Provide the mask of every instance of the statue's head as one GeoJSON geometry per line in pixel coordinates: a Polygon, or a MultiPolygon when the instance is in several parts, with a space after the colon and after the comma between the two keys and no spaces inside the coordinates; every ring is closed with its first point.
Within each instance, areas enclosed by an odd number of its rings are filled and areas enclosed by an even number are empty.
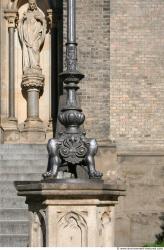
{"type": "Polygon", "coordinates": [[[29,3],[29,10],[33,10],[32,11],[36,9],[37,9],[37,7],[36,0],[30,0],[28,1],[29,3]]]}

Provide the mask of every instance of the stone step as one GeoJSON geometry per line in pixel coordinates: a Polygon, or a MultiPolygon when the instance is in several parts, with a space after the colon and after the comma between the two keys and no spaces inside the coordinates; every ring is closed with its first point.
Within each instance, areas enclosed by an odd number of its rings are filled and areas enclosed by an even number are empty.
{"type": "Polygon", "coordinates": [[[12,208],[20,208],[27,209],[27,205],[25,203],[25,197],[18,197],[16,196],[12,197],[14,196],[9,197],[11,196],[5,197],[7,196],[4,196],[0,197],[0,207],[1,209],[12,208]]]}
{"type": "Polygon", "coordinates": [[[25,175],[30,173],[41,174],[45,172],[47,168],[47,164],[43,165],[37,165],[33,166],[32,164],[27,166],[25,165],[21,165],[23,166],[16,165],[18,166],[14,167],[7,166],[3,168],[1,166],[0,171],[0,175],[3,174],[7,173],[14,174],[23,174],[25,175]]]}
{"type": "Polygon", "coordinates": [[[1,174],[0,175],[0,179],[3,181],[8,180],[8,181],[10,180],[13,181],[11,180],[16,181],[37,181],[42,179],[42,173],[35,173],[23,174],[15,173],[17,174],[3,173],[1,174]]]}
{"type": "Polygon", "coordinates": [[[20,149],[13,149],[15,148],[7,150],[5,149],[1,149],[0,147],[0,153],[1,155],[6,153],[15,154],[46,154],[48,153],[46,149],[44,150],[45,149],[38,150],[40,149],[36,150],[38,149],[31,150],[27,150],[23,148],[19,150],[20,149]]]}
{"type": "Polygon", "coordinates": [[[32,165],[34,168],[35,170],[35,166],[46,166],[47,164],[47,159],[31,160],[27,160],[21,159],[23,160],[1,160],[0,163],[0,168],[11,167],[16,168],[14,167],[21,166],[25,166],[27,167],[32,165]]]}
{"type": "Polygon", "coordinates": [[[45,148],[30,148],[32,149],[23,147],[17,148],[2,148],[0,145],[0,153],[1,155],[5,153],[22,154],[47,154],[47,150],[45,146],[45,148]]]}
{"type": "Polygon", "coordinates": [[[27,236],[28,232],[28,226],[29,222],[27,221],[15,221],[17,220],[11,221],[12,220],[8,221],[2,220],[0,222],[0,234],[26,234],[27,236]]]}
{"type": "Polygon", "coordinates": [[[42,174],[46,171],[48,160],[48,155],[46,145],[20,145],[0,145],[0,247],[26,247],[28,243],[28,211],[27,206],[25,203],[25,197],[18,197],[16,189],[14,185],[14,181],[25,180],[25,181],[38,180],[42,180],[42,174]]]}
{"type": "MultiPolygon", "coordinates": [[[[14,187],[14,182],[12,181],[4,181],[0,180],[0,197],[5,197],[3,196],[8,197],[15,197],[17,196],[17,192],[15,186],[14,187]]],[[[0,205],[1,207],[1,203],[0,205]]]]}
{"type": "Polygon", "coordinates": [[[13,181],[6,180],[8,181],[2,181],[0,178],[0,188],[5,190],[6,188],[6,190],[11,189],[9,190],[14,189],[15,191],[14,181],[12,180],[13,181]]]}
{"type": "Polygon", "coordinates": [[[16,150],[20,150],[24,149],[29,150],[46,150],[47,146],[46,144],[1,144],[0,147],[0,149],[7,150],[15,149],[16,150]]]}
{"type": "Polygon", "coordinates": [[[28,220],[28,213],[27,209],[12,208],[8,209],[10,208],[3,208],[5,209],[0,209],[0,221],[3,220],[17,220],[19,221],[28,220]]]}
{"type": "Polygon", "coordinates": [[[3,160],[37,160],[41,159],[45,160],[46,159],[47,161],[48,157],[48,154],[46,153],[41,153],[43,154],[37,153],[36,154],[34,153],[32,154],[27,152],[26,155],[24,152],[23,154],[17,153],[14,154],[9,152],[9,153],[4,152],[6,153],[4,153],[0,152],[0,161],[3,160]]]}
{"type": "Polygon", "coordinates": [[[6,153],[7,155],[7,153],[14,154],[30,154],[34,155],[35,154],[41,154],[39,155],[44,154],[48,154],[47,149],[43,149],[39,150],[35,149],[30,150],[26,149],[23,148],[19,150],[20,149],[13,149],[15,148],[7,150],[5,149],[1,149],[1,146],[0,148],[0,154],[2,155],[6,153]]]}
{"type": "Polygon", "coordinates": [[[3,196],[10,197],[8,196],[12,197],[16,196],[15,197],[17,196],[17,192],[15,187],[13,186],[7,187],[3,186],[2,188],[0,184],[0,197],[5,197],[3,196]]]}
{"type": "MultiPolygon", "coordinates": [[[[10,184],[6,185],[5,184],[6,182],[4,181],[0,181],[0,197],[17,197],[17,191],[13,183],[13,181],[7,182],[8,183],[10,184]]],[[[41,180],[41,178],[39,175],[39,180],[41,180]]]]}
{"type": "Polygon", "coordinates": [[[28,245],[28,237],[29,239],[28,235],[24,234],[26,235],[20,234],[11,234],[13,235],[7,234],[8,235],[4,234],[0,234],[0,247],[27,247],[28,245]]]}

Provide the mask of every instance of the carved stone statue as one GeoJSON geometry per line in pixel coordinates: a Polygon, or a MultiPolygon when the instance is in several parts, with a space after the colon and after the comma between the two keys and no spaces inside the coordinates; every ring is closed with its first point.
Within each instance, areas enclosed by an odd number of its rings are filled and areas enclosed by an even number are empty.
{"type": "Polygon", "coordinates": [[[27,11],[24,13],[22,18],[19,23],[18,28],[19,35],[22,46],[23,54],[23,74],[41,71],[40,64],[40,53],[41,47],[44,41],[46,33],[46,22],[44,14],[41,12],[37,6],[36,0],[29,0],[28,3],[29,5],[27,11]]]}

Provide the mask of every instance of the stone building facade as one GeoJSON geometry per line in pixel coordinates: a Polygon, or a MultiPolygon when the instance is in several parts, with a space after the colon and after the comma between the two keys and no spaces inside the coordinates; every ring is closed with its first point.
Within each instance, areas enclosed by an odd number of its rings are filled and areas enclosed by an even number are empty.
{"type": "MultiPolygon", "coordinates": [[[[164,207],[163,185],[164,163],[164,134],[163,130],[164,116],[164,88],[162,82],[164,77],[163,68],[164,61],[163,28],[164,2],[159,0],[77,0],[77,28],[79,69],[87,76],[81,83],[79,94],[82,108],[86,116],[85,128],[88,137],[96,138],[99,144],[99,151],[96,158],[97,168],[103,170],[105,179],[114,181],[117,177],[127,185],[127,196],[120,198],[116,213],[115,246],[142,246],[146,243],[153,242],[161,231],[160,227],[162,223],[160,218],[164,207]]],[[[38,125],[26,130],[24,124],[27,117],[27,104],[21,90],[22,74],[22,52],[17,29],[17,18],[12,21],[12,16],[18,12],[20,18],[27,7],[27,0],[12,1],[0,0],[1,7],[0,18],[1,22],[0,73],[0,111],[1,143],[24,144],[38,143],[46,144],[47,140],[52,136],[56,126],[56,117],[60,95],[62,94],[62,84],[57,76],[62,69],[64,55],[63,46],[66,39],[66,1],[37,1],[38,6],[45,16],[48,26],[43,47],[40,56],[40,62],[45,80],[45,85],[43,93],[39,100],[39,116],[42,121],[42,130],[38,125]],[[9,68],[9,26],[14,25],[14,38],[15,42],[14,51],[14,70],[15,74],[14,79],[15,84],[14,93],[15,120],[10,119],[9,114],[11,103],[9,91],[9,79],[10,75],[9,68]],[[53,21],[50,15],[48,9],[53,9],[53,21]]]]}

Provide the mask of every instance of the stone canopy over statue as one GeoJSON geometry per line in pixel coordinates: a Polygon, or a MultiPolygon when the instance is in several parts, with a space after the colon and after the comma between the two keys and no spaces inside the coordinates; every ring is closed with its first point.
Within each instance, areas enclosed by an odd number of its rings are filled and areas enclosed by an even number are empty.
{"type": "Polygon", "coordinates": [[[23,16],[20,21],[18,26],[19,36],[21,42],[23,54],[23,72],[24,74],[41,72],[40,61],[40,51],[44,41],[46,33],[46,22],[44,14],[41,12],[37,6],[36,0],[29,0],[28,3],[28,8],[26,12],[24,12],[23,16]]]}

